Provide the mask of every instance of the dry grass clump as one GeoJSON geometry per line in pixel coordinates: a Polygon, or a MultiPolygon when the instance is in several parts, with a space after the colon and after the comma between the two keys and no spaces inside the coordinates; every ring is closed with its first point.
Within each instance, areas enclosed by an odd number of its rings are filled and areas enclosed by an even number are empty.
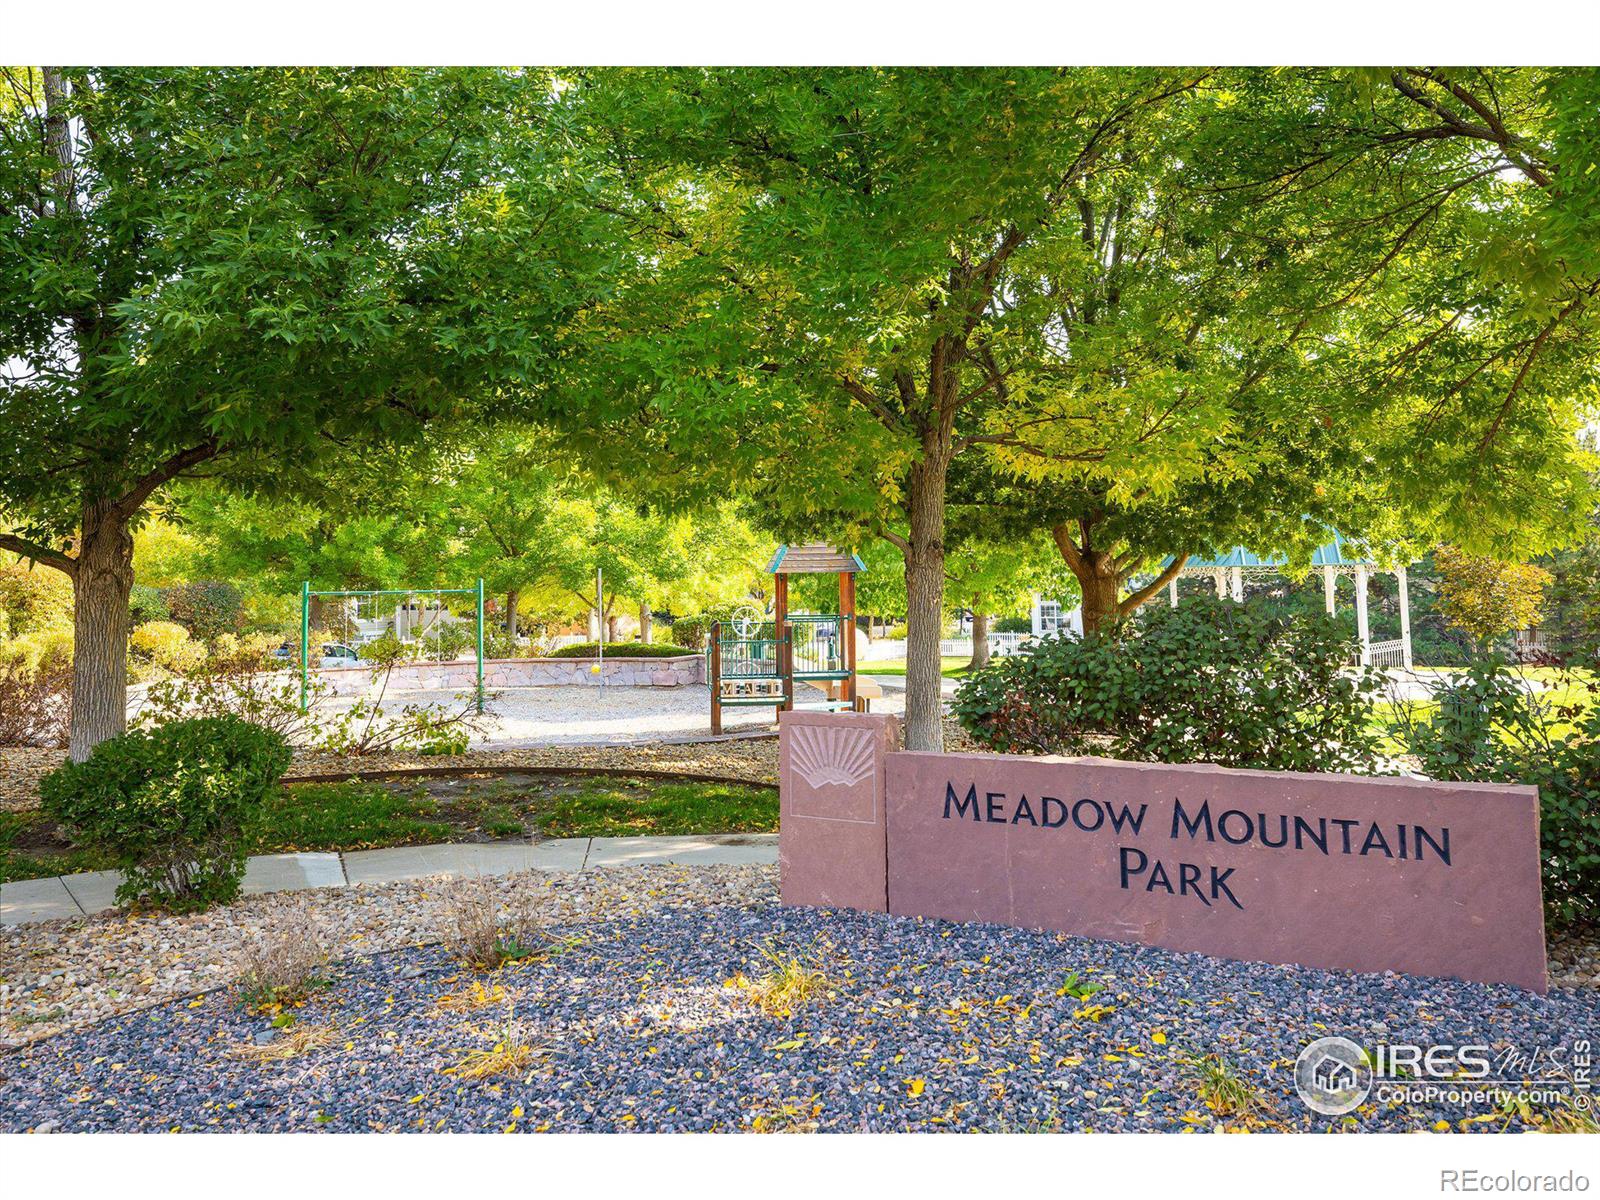
{"type": "Polygon", "coordinates": [[[494,888],[483,879],[467,879],[454,882],[445,896],[445,928],[443,940],[449,951],[471,969],[493,971],[508,963],[536,958],[572,944],[551,936],[538,922],[534,904],[529,898],[511,906],[502,906],[494,888]]]}
{"type": "Polygon", "coordinates": [[[751,1132],[765,1134],[803,1134],[816,1132],[820,1126],[819,1121],[824,1107],[814,1096],[804,1101],[795,1098],[775,1099],[758,1103],[750,1114],[749,1128],[751,1132]]]}
{"type": "Polygon", "coordinates": [[[1216,1053],[1199,1058],[1190,1059],[1185,1063],[1191,1087],[1202,1104],[1218,1117],[1236,1120],[1245,1128],[1264,1128],[1272,1124],[1276,1116],[1272,1100],[1252,1082],[1243,1076],[1231,1062],[1216,1053]]]}
{"type": "Polygon", "coordinates": [[[279,928],[265,931],[244,942],[243,965],[238,982],[241,998],[248,1006],[258,1009],[275,1009],[303,1003],[313,992],[332,985],[331,956],[314,930],[279,928]]]}
{"type": "Polygon", "coordinates": [[[259,1065],[292,1059],[316,1049],[335,1043],[340,1033],[333,1025],[309,1026],[295,1025],[265,1044],[247,1043],[232,1047],[230,1055],[259,1065]]]}
{"type": "Polygon", "coordinates": [[[506,989],[496,982],[487,986],[480,980],[474,980],[468,985],[453,991],[442,993],[435,998],[435,1005],[441,1012],[454,1013],[471,1012],[503,1002],[509,997],[506,989]]]}
{"type": "Polygon", "coordinates": [[[804,958],[766,943],[759,948],[770,969],[753,978],[741,972],[726,982],[729,986],[741,989],[749,1001],[767,1015],[775,1017],[791,1015],[794,1010],[816,999],[836,995],[837,987],[822,965],[822,954],[816,951],[804,958]]]}
{"type": "Polygon", "coordinates": [[[495,1026],[485,1036],[495,1039],[490,1047],[469,1049],[461,1052],[461,1060],[455,1065],[445,1069],[444,1073],[465,1080],[479,1080],[496,1076],[520,1076],[537,1060],[550,1053],[551,1047],[535,1043],[526,1024],[509,1015],[505,1021],[495,1026]]]}

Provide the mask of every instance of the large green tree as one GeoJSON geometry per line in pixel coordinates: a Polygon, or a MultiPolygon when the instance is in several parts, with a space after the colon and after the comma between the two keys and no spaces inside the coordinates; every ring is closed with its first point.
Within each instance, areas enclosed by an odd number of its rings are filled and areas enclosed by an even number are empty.
{"type": "Polygon", "coordinates": [[[908,744],[938,747],[938,655],[950,478],[967,461],[1000,486],[1041,491],[1033,507],[1079,580],[1091,626],[1133,608],[1162,582],[1127,588],[1157,561],[1232,540],[1303,551],[1328,520],[1370,537],[1448,535],[1536,550],[1566,536],[1585,479],[1573,435],[1593,386],[1591,212],[1582,164],[1593,157],[1592,72],[1440,72],[1422,68],[1393,71],[850,70],[604,72],[581,79],[567,94],[596,151],[592,197],[634,230],[637,275],[585,317],[584,441],[626,471],[644,449],[655,471],[640,484],[673,495],[735,487],[752,495],[776,530],[790,535],[887,538],[903,552],[909,623],[908,744]]]}
{"type": "Polygon", "coordinates": [[[942,746],[938,644],[944,604],[946,484],[953,462],[990,436],[977,416],[993,393],[980,362],[1006,320],[1004,280],[1072,221],[1074,188],[1197,82],[1193,72],[1141,70],[782,70],[610,71],[589,76],[566,97],[593,134],[597,200],[630,223],[637,238],[638,274],[576,332],[597,353],[586,359],[585,440],[624,470],[644,451],[655,475],[637,483],[675,493],[736,488],[753,496],[775,529],[802,535],[883,535],[901,550],[909,623],[907,744],[923,750],[942,746]]]}
{"type": "Polygon", "coordinates": [[[76,645],[71,744],[75,759],[124,726],[125,645],[133,527],[169,483],[201,473],[254,489],[289,490],[330,457],[358,455],[529,392],[546,361],[550,335],[576,284],[561,247],[590,239],[572,214],[558,214],[543,153],[552,95],[544,80],[495,70],[6,69],[0,73],[0,242],[0,360],[11,360],[0,386],[0,545],[73,577],[76,645]]]}

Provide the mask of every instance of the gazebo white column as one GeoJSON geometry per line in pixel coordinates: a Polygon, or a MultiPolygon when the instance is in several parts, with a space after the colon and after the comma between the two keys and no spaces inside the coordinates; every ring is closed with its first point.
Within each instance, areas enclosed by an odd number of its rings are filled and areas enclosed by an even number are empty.
{"type": "Polygon", "coordinates": [[[1366,565],[1356,565],[1355,570],[1355,580],[1357,625],[1360,648],[1360,660],[1363,665],[1370,665],[1372,656],[1369,630],[1367,589],[1368,581],[1368,571],[1366,565]]]}
{"type": "Polygon", "coordinates": [[[1213,573],[1213,577],[1218,600],[1226,598],[1225,570],[1221,568],[1217,568],[1213,573]]]}
{"type": "Polygon", "coordinates": [[[1168,589],[1170,607],[1174,609],[1178,608],[1178,582],[1176,574],[1169,582],[1168,589]]]}
{"type": "Polygon", "coordinates": [[[1230,568],[1232,599],[1237,603],[1242,603],[1244,599],[1243,574],[1242,566],[1230,568]]]}
{"type": "Polygon", "coordinates": [[[1337,571],[1335,567],[1326,564],[1322,569],[1325,606],[1326,611],[1330,616],[1336,613],[1336,597],[1337,571]]]}
{"type": "Polygon", "coordinates": [[[1413,660],[1410,621],[1407,567],[1401,564],[1396,570],[1400,615],[1403,661],[1405,669],[1410,670],[1413,666],[1413,660]]]}

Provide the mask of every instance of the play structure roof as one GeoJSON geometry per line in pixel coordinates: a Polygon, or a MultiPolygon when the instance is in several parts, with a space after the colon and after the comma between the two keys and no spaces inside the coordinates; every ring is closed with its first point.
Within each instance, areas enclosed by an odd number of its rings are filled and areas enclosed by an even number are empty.
{"type": "Polygon", "coordinates": [[[864,562],[854,553],[840,551],[820,542],[797,545],[779,545],[767,569],[768,573],[789,575],[808,574],[854,574],[865,570],[864,562]]]}

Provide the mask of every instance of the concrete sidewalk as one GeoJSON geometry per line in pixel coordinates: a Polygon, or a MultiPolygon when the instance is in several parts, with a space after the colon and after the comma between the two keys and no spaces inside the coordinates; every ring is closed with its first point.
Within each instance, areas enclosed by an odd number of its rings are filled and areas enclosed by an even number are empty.
{"type": "MultiPolygon", "coordinates": [[[[594,868],[660,865],[760,865],[777,863],[777,834],[731,834],[697,836],[552,839],[536,843],[497,842],[407,846],[365,851],[277,854],[249,858],[241,893],[252,894],[399,881],[439,875],[451,877],[506,874],[525,870],[576,871],[594,868]]],[[[0,887],[0,926],[95,914],[114,908],[120,873],[104,871],[7,883],[0,887]]]]}

